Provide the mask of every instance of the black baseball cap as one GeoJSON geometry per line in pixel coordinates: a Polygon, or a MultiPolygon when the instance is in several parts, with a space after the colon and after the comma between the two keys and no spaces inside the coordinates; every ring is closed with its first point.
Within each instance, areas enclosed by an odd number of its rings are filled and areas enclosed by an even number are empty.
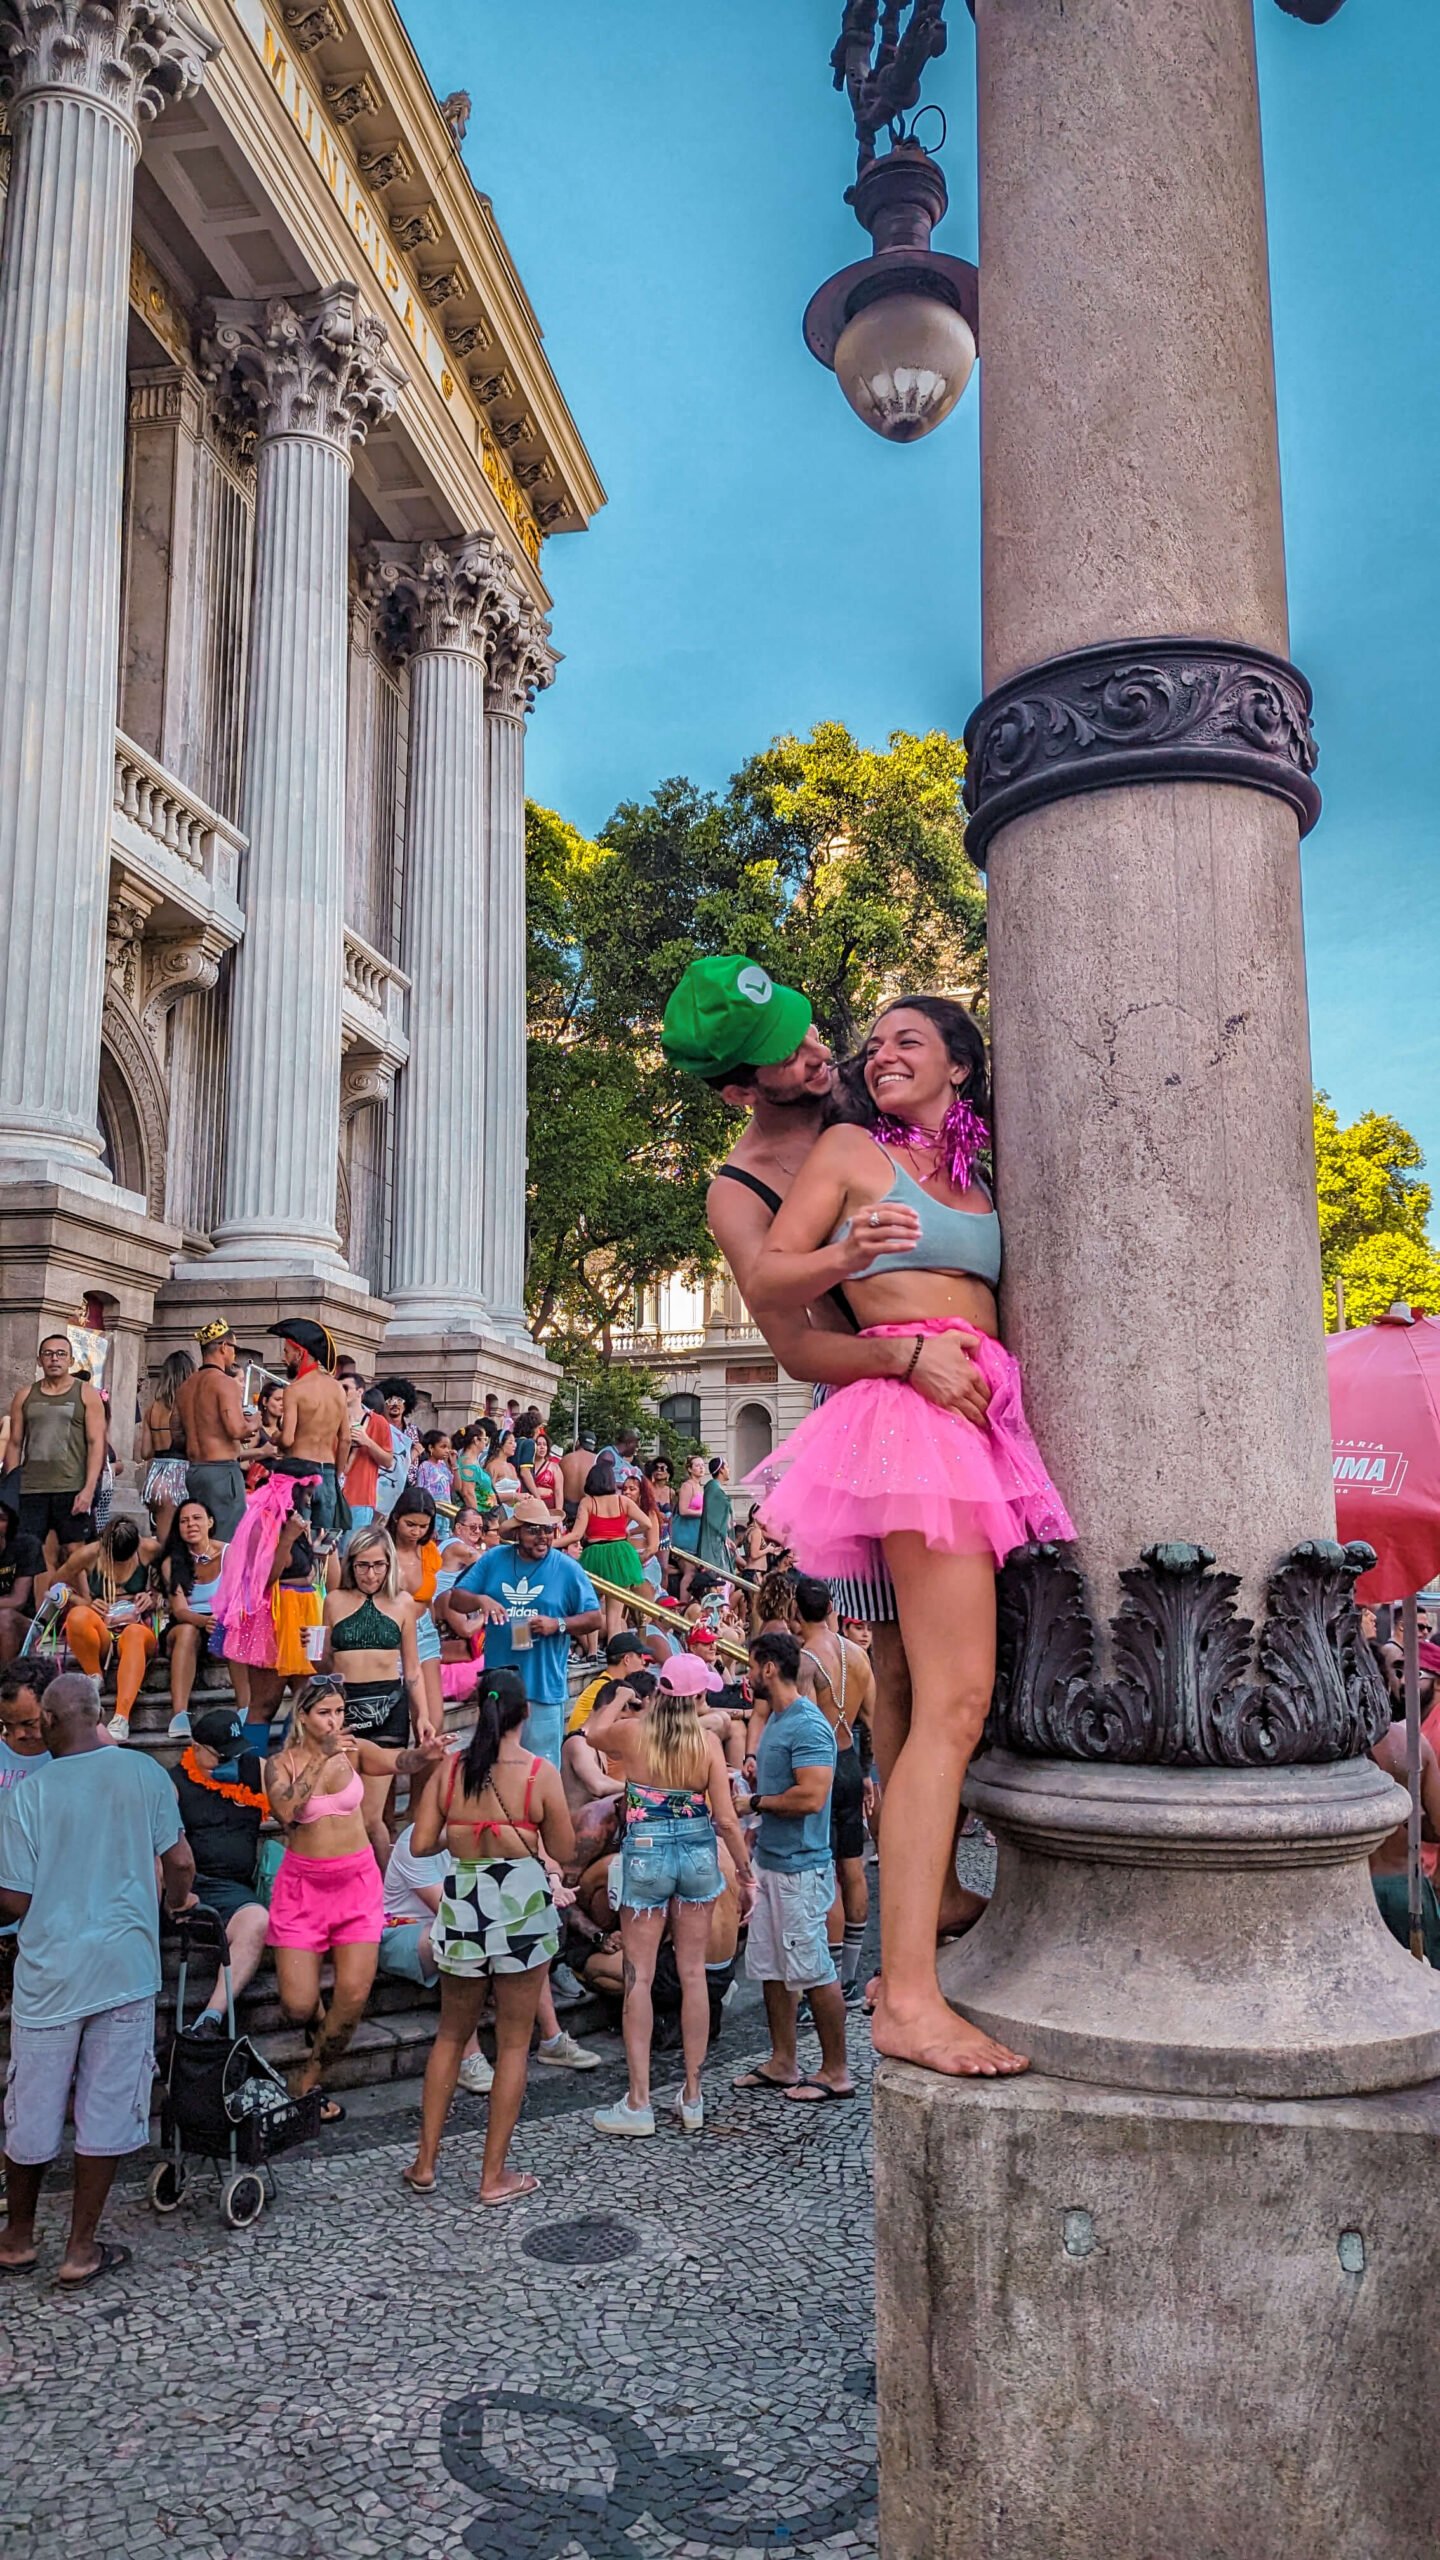
{"type": "Polygon", "coordinates": [[[633,1654],[638,1654],[643,1658],[648,1658],[648,1650],[642,1638],[635,1631],[621,1631],[607,1641],[605,1649],[606,1665],[613,1665],[633,1654]]]}
{"type": "Polygon", "coordinates": [[[191,1738],[205,1749],[216,1751],[226,1757],[237,1748],[244,1736],[244,1723],[235,1709],[216,1707],[191,1717],[191,1738]]]}

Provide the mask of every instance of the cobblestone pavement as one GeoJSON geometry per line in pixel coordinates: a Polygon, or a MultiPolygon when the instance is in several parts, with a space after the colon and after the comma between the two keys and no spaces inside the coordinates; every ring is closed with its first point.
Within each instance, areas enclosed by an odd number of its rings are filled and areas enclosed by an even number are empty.
{"type": "MultiPolygon", "coordinates": [[[[434,2196],[413,2200],[398,2175],[413,2146],[419,2083],[349,2094],[346,2124],[280,2163],[281,2199],[246,2233],[225,2230],[202,2162],[177,2213],[157,2220],[144,2200],[148,2155],[118,2179],[103,2228],[135,2251],[132,2264],[87,2294],[57,2299],[47,2282],[60,2251],[63,2196],[43,2201],[39,2278],[0,2280],[0,2555],[7,2560],[423,2560],[468,2553],[507,2560],[861,2560],[875,2550],[869,2039],[859,2015],[849,2029],[856,2102],[801,2109],[729,2085],[765,2048],[760,1997],[741,1979],[707,2072],[704,2134],[607,2141],[588,2122],[625,2084],[618,2036],[589,2037],[606,2062],[586,2077],[534,2071],[513,2157],[543,2180],[537,2196],[495,2213],[475,2204],[485,2103],[458,2092],[434,2196]]],[[[988,1889],[994,1851],[974,1837],[961,1845],[961,1876],[988,1889]]],[[[658,2058],[657,2094],[679,2081],[676,2062],[658,2058]]]]}
{"type": "Polygon", "coordinates": [[[44,2214],[40,2279],[9,2279],[0,2300],[0,2397],[6,2412],[0,2551],[33,2560],[348,2560],[348,2555],[493,2554],[535,2560],[759,2560],[761,2554],[865,2555],[874,2541],[868,2039],[858,2019],[850,2036],[861,2095],[853,2104],[806,2109],[731,2092],[730,2079],[764,2048],[752,1994],[711,2056],[705,2133],[617,2143],[592,2131],[588,2112],[623,2084],[615,2038],[604,2070],[585,2077],[535,2074],[514,2157],[543,2180],[538,2195],[502,2213],[475,2205],[484,2104],[459,2100],[432,2199],[415,2201],[398,2179],[412,2141],[418,2086],[340,2129],[340,2140],[281,2161],[281,2200],[247,2233],[226,2231],[203,2163],[172,2218],[153,2217],[137,2175],[117,2187],[104,2229],[134,2249],[134,2263],[86,2294],[59,2300],[46,2281],[59,2253],[58,2195],[44,2214]]]}

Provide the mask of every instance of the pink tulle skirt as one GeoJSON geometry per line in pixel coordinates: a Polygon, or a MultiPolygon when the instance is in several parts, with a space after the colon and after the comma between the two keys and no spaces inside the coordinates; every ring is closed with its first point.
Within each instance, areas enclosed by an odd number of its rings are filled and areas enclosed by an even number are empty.
{"type": "MultiPolygon", "coordinates": [[[[869,1574],[878,1542],[895,1532],[916,1532],[937,1552],[992,1555],[997,1565],[1027,1541],[1074,1539],[1074,1526],[1046,1470],[1023,1410],[1019,1364],[996,1340],[981,1336],[973,1355],[992,1391],[985,1428],[933,1403],[916,1388],[893,1379],[862,1379],[831,1394],[744,1482],[761,1493],[760,1515],[767,1532],[791,1548],[802,1571],[830,1579],[869,1574]]],[[[961,1318],[939,1318],[865,1329],[876,1335],[936,1334],[966,1327],[961,1318]]]]}

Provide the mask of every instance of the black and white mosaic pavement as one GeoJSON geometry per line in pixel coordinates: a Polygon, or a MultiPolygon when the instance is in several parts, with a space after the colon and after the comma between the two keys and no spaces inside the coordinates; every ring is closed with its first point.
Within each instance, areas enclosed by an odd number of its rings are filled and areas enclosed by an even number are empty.
{"type": "Polygon", "coordinates": [[[845,2560],[874,2547],[868,2038],[858,2020],[850,2035],[862,2094],[854,2104],[807,2109],[732,2093],[729,2081],[762,2047],[750,2001],[711,2060],[705,2133],[617,2143],[593,2132],[588,2113],[622,2081],[613,2038],[603,2073],[542,2080],[514,2156],[543,2180],[538,2195],[501,2212],[476,2205],[484,2102],[457,2105],[433,2198],[414,2200],[398,2178],[411,2147],[418,2088],[387,2092],[388,2111],[341,2127],[342,2148],[316,2147],[281,2161],[282,2197],[249,2232],[227,2232],[202,2163],[174,2216],[155,2219],[134,2176],[117,2187],[105,2231],[134,2248],[133,2264],[82,2296],[51,2292],[63,2197],[49,2203],[38,2278],[8,2279],[0,2293],[0,2551],[12,2560],[392,2560],[471,2553],[515,2560],[845,2560]]]}

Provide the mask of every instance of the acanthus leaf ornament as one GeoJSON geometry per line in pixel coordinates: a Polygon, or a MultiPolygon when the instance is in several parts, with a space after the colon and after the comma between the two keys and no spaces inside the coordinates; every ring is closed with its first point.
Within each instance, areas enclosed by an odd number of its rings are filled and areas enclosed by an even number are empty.
{"type": "Polygon", "coordinates": [[[987,1741],[1026,1755],[1139,1764],[1258,1767],[1335,1761],[1362,1754],[1389,1722],[1384,1684],[1361,1631],[1353,1585],[1375,1559],[1367,1545],[1306,1540],[1276,1564],[1268,1580],[1266,1614],[1258,1630],[1234,1605],[1240,1578],[1217,1570],[1208,1549],[1180,1542],[1156,1545],[1119,1577],[1126,1596],[1108,1631],[1109,1678],[1081,1572],[1064,1548],[1040,1544],[1016,1551],[999,1576],[996,1683],[987,1741]]]}
{"type": "Polygon", "coordinates": [[[376,424],[394,412],[406,378],[393,352],[385,323],[361,309],[357,287],[346,284],[261,304],[215,302],[204,357],[210,378],[255,416],[262,438],[299,434],[333,444],[346,454],[376,424]]]}
{"type": "Polygon", "coordinates": [[[0,95],[11,104],[11,115],[38,91],[69,92],[107,106],[137,133],[169,104],[196,92],[219,46],[186,0],[6,0],[0,15],[0,95]]]}

